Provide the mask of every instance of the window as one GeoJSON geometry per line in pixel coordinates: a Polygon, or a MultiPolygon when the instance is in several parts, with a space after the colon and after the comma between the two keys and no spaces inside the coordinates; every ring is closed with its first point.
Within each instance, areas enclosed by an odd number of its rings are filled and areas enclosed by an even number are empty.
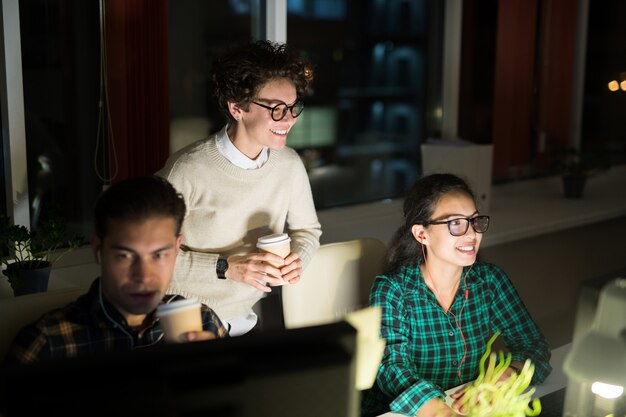
{"type": "MultiPolygon", "coordinates": [[[[459,96],[459,136],[479,143],[494,142],[494,177],[505,181],[521,177],[519,171],[547,172],[546,156],[553,142],[568,144],[572,135],[571,125],[582,125],[581,147],[606,150],[616,164],[626,161],[624,127],[620,117],[626,98],[624,90],[609,91],[608,82],[625,83],[625,69],[617,51],[624,32],[623,17],[624,2],[612,0],[608,4],[589,2],[587,51],[578,47],[574,35],[577,10],[561,2],[521,1],[349,0],[150,0],[150,6],[166,4],[168,36],[164,42],[169,58],[169,81],[169,106],[169,152],[219,129],[223,121],[207,87],[210,61],[230,43],[264,37],[273,5],[283,4],[286,24],[278,23],[290,44],[306,53],[318,69],[314,95],[307,99],[306,109],[289,138],[289,145],[297,149],[308,167],[318,209],[399,196],[420,172],[419,144],[426,138],[441,136],[443,119],[456,121],[442,105],[442,85],[456,89],[441,78],[451,65],[442,65],[444,29],[449,29],[445,5],[462,3],[463,21],[460,92],[450,92],[459,96]],[[582,116],[569,123],[572,70],[585,73],[582,116]],[[569,64],[574,49],[581,52],[583,64],[569,64]]],[[[110,150],[98,141],[100,114],[99,6],[104,0],[2,0],[4,71],[6,78],[0,82],[3,142],[0,157],[2,211],[35,226],[51,204],[61,205],[72,231],[87,236],[91,230],[92,205],[106,178],[112,177],[110,150]],[[13,64],[22,59],[22,86],[15,81],[13,64]],[[15,127],[25,121],[25,133],[15,127]]],[[[144,7],[147,1],[106,0],[105,5],[144,7]]],[[[129,134],[130,156],[148,151],[129,134]]],[[[140,165],[135,171],[154,172],[140,165]]]]}
{"type": "MultiPolygon", "coordinates": [[[[308,170],[317,209],[349,204],[398,197],[417,179],[420,171],[420,145],[426,135],[439,133],[439,119],[426,117],[441,101],[436,87],[433,93],[428,88],[439,84],[441,45],[429,43],[430,36],[440,39],[443,2],[419,0],[372,1],[365,4],[358,0],[295,0],[287,2],[287,43],[308,57],[317,69],[313,95],[306,98],[305,110],[290,133],[287,144],[299,152],[308,170]]],[[[226,46],[249,39],[260,25],[254,14],[254,2],[188,0],[183,2],[170,2],[170,58],[171,152],[222,128],[224,120],[213,100],[207,80],[212,59],[226,46]],[[184,31],[172,29],[184,26],[184,31]]]]}
{"type": "Polygon", "coordinates": [[[623,22],[623,18],[626,14],[626,3],[618,0],[612,0],[608,2],[590,2],[586,57],[585,62],[585,78],[582,119],[582,149],[588,151],[605,151],[613,163],[626,163],[626,130],[623,118],[626,105],[626,62],[622,44],[626,34],[626,26],[623,22]]]}
{"type": "MultiPolygon", "coordinates": [[[[6,208],[7,210],[6,199],[7,194],[6,187],[5,161],[4,150],[4,146],[0,146],[0,216],[6,215],[6,208]]],[[[0,131],[3,130],[2,121],[3,117],[0,121],[0,131]]],[[[2,112],[2,106],[4,106],[4,101],[0,106],[0,112],[2,112]]]]}
{"type": "Polygon", "coordinates": [[[217,1],[195,0],[170,0],[169,5],[169,64],[170,122],[170,152],[177,150],[222,128],[224,120],[219,108],[213,99],[209,83],[210,66],[214,58],[230,45],[245,42],[251,39],[260,19],[254,12],[253,1],[247,0],[221,0],[217,1]]]}
{"type": "Polygon", "coordinates": [[[49,209],[55,208],[63,212],[72,231],[87,236],[91,230],[92,208],[101,186],[94,169],[96,138],[98,131],[99,41],[98,1],[59,1],[19,0],[24,108],[30,225],[34,229],[44,219],[49,209]]]}
{"type": "MultiPolygon", "coordinates": [[[[308,168],[317,209],[397,197],[416,179],[420,171],[419,145],[427,135],[437,135],[440,130],[440,110],[440,82],[442,2],[430,0],[403,0],[362,2],[357,0],[289,0],[287,6],[288,42],[308,56],[317,69],[314,95],[307,98],[306,109],[290,136],[288,144],[299,152],[308,168]]],[[[90,236],[92,207],[102,187],[111,181],[141,171],[142,167],[115,177],[117,162],[107,128],[110,118],[115,127],[119,104],[106,113],[107,96],[102,96],[101,62],[111,66],[109,59],[120,52],[107,45],[107,56],[101,59],[100,44],[103,38],[101,6],[116,3],[97,0],[15,0],[19,6],[25,128],[24,148],[26,155],[28,194],[26,216],[35,229],[51,207],[60,208],[67,218],[70,232],[90,236]]],[[[212,60],[229,45],[265,36],[266,15],[272,11],[267,2],[258,0],[177,0],[166,2],[168,33],[167,42],[169,85],[169,134],[170,152],[220,129],[224,121],[209,90],[208,77],[212,60]]],[[[125,151],[131,156],[145,145],[139,142],[125,151]]],[[[126,129],[136,121],[129,116],[123,122],[126,129]]],[[[121,106],[144,105],[126,100],[121,106]]],[[[12,180],[3,176],[3,188],[12,180]]],[[[140,140],[127,133],[127,141],[140,140]]],[[[146,174],[155,171],[144,168],[146,174]]]]}

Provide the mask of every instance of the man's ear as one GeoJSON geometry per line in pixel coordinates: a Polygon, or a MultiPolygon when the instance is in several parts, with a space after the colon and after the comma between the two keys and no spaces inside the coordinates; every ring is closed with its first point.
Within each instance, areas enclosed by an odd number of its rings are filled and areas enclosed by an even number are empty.
{"type": "Polygon", "coordinates": [[[242,110],[237,104],[232,102],[228,102],[228,108],[231,115],[234,119],[238,121],[241,119],[243,111],[242,110]]]}
{"type": "Polygon", "coordinates": [[[175,247],[176,249],[176,254],[178,254],[181,245],[183,240],[183,235],[181,234],[179,234],[177,238],[175,247]]]}
{"type": "Polygon", "coordinates": [[[427,239],[427,235],[426,237],[424,226],[418,224],[414,224],[411,229],[412,234],[416,240],[420,243],[424,244],[428,244],[427,239]]]}
{"type": "Polygon", "coordinates": [[[92,233],[90,241],[91,249],[95,259],[96,259],[97,264],[101,262],[101,255],[102,244],[101,239],[95,234],[97,233],[92,233]]]}

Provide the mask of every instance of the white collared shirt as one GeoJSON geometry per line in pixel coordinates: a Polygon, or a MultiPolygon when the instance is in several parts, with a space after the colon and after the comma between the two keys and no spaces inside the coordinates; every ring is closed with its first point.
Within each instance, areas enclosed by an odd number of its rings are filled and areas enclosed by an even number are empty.
{"type": "Polygon", "coordinates": [[[269,154],[267,147],[264,147],[257,158],[253,160],[249,158],[238,149],[232,142],[228,136],[227,129],[224,129],[224,135],[218,135],[216,142],[218,151],[228,160],[234,165],[243,169],[257,169],[262,167],[267,162],[269,154]]]}

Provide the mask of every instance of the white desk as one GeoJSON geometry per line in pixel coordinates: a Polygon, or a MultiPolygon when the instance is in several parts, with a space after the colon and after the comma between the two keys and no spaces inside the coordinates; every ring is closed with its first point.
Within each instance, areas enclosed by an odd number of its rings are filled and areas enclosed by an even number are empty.
{"type": "MultiPolygon", "coordinates": [[[[532,398],[539,398],[563,388],[565,388],[567,384],[567,378],[563,371],[563,365],[565,358],[571,347],[571,343],[552,350],[552,354],[550,362],[552,369],[551,373],[542,384],[534,386],[536,390],[532,398]]],[[[446,403],[449,405],[453,404],[449,395],[455,392],[461,387],[455,387],[446,391],[446,403]]],[[[388,412],[377,416],[380,417],[405,417],[404,415],[392,412],[388,412]]]]}

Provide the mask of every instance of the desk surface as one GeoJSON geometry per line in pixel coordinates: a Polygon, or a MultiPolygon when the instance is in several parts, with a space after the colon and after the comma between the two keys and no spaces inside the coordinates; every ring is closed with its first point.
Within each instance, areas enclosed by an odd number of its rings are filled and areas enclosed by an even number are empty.
{"type": "MultiPolygon", "coordinates": [[[[550,374],[542,384],[534,386],[535,390],[533,398],[543,398],[548,406],[540,415],[547,417],[560,417],[560,415],[554,414],[554,408],[562,408],[563,402],[564,391],[567,384],[567,378],[563,371],[563,365],[565,358],[571,347],[571,343],[554,349],[553,348],[550,363],[553,369],[550,374]]],[[[446,402],[449,406],[452,403],[450,395],[458,390],[460,387],[455,387],[446,391],[446,402]]],[[[392,412],[387,412],[377,417],[405,417],[404,415],[392,412]]]]}

